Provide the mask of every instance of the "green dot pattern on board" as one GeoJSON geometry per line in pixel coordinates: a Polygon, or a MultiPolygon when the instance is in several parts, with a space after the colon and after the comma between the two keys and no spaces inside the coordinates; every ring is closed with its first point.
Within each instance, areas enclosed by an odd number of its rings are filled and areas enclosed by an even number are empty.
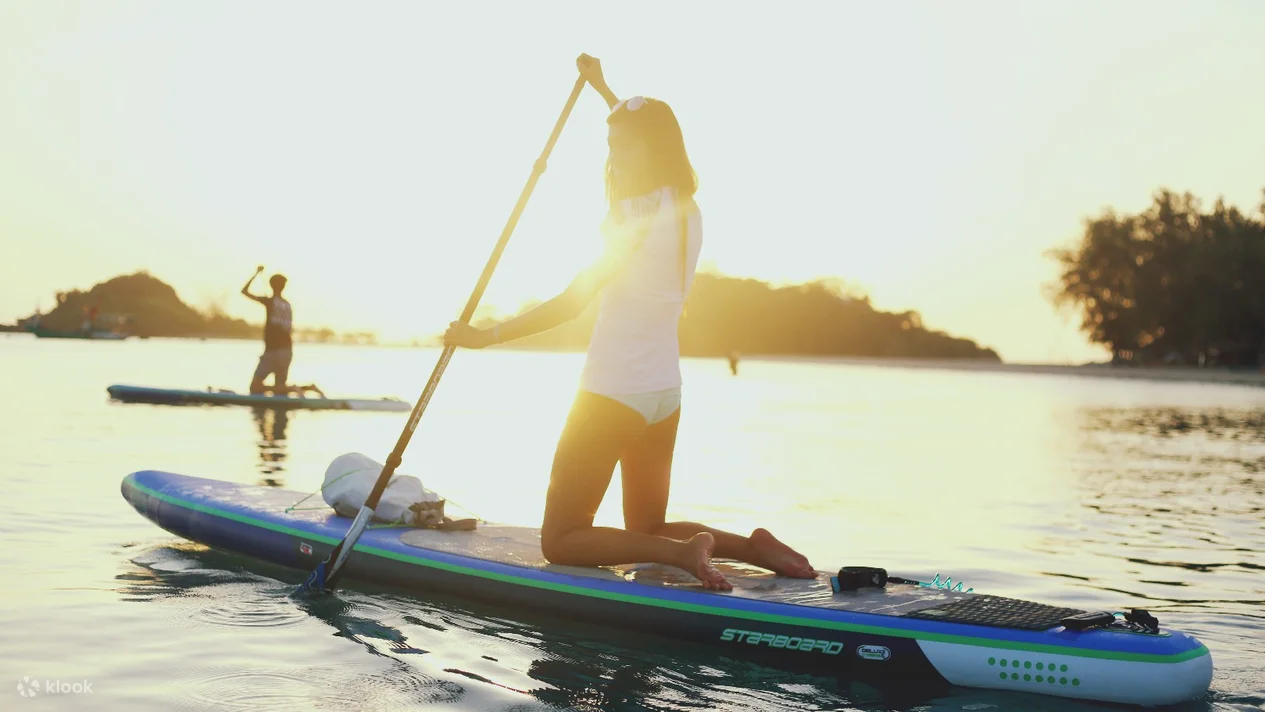
{"type": "MultiPolygon", "coordinates": [[[[1010,660],[1004,658],[988,657],[989,666],[1011,667],[1017,670],[1021,667],[1026,670],[1031,670],[1034,664],[1030,661],[1010,660]]],[[[1035,670],[1047,670],[1051,673],[1056,671],[1067,672],[1068,666],[1063,664],[1035,662],[1035,670]]],[[[1049,675],[1035,675],[1035,683],[1047,683],[1052,685],[1056,683],[1056,677],[1052,674],[1049,675]]],[[[1021,675],[1017,672],[1013,673],[1001,672],[998,679],[1004,679],[1018,680],[1021,675]]],[[[1065,677],[1057,678],[1058,684],[1067,685],[1070,681],[1065,677]]],[[[1024,674],[1022,680],[1032,682],[1034,677],[1030,674],[1024,674]]],[[[1072,686],[1080,686],[1080,678],[1072,678],[1071,682],[1072,686]]]]}
{"type": "MultiPolygon", "coordinates": [[[[1068,672],[1068,666],[1054,663],[1036,663],[1036,670],[1050,670],[1050,675],[1036,675],[1036,680],[1032,679],[1032,675],[1027,673],[1023,674],[1023,682],[1032,682],[1054,684],[1055,678],[1053,673],[1057,670],[1064,673],[1068,672]]],[[[1032,664],[1030,660],[1008,660],[1004,658],[988,658],[988,665],[1000,665],[1004,668],[1010,668],[1032,670],[1032,664]]],[[[997,678],[1003,680],[1007,678],[1014,680],[1020,679],[1020,673],[1006,673],[997,674],[997,678]]],[[[1071,687],[1080,687],[1080,678],[1071,678],[1071,687]]],[[[1068,684],[1068,678],[1058,677],[1059,684],[1068,684]]]]}

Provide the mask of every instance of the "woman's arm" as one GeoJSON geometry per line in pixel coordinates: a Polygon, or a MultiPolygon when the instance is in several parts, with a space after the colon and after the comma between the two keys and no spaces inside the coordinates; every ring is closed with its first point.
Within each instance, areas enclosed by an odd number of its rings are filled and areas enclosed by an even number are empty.
{"type": "Polygon", "coordinates": [[[618,97],[613,92],[608,86],[603,85],[599,87],[597,86],[594,87],[601,95],[608,105],[608,109],[613,109],[619,101],[618,97]]]}
{"type": "Polygon", "coordinates": [[[589,304],[568,288],[566,291],[522,314],[480,332],[483,338],[489,345],[513,341],[553,329],[578,317],[589,304]]]}
{"type": "Polygon", "coordinates": [[[622,269],[631,253],[640,247],[644,239],[644,234],[607,250],[599,260],[580,273],[562,293],[523,314],[486,329],[479,329],[461,322],[452,322],[444,336],[444,344],[477,349],[523,338],[555,328],[579,316],[605,287],[622,269]]]}
{"type": "Polygon", "coordinates": [[[444,344],[476,349],[523,338],[553,329],[579,316],[602,288],[591,268],[580,275],[562,293],[522,314],[487,329],[480,329],[461,322],[452,322],[444,336],[444,344]]]}
{"type": "Polygon", "coordinates": [[[607,84],[604,77],[599,59],[586,54],[581,54],[577,59],[577,67],[586,80],[605,100],[610,110],[620,101],[607,84]]]}

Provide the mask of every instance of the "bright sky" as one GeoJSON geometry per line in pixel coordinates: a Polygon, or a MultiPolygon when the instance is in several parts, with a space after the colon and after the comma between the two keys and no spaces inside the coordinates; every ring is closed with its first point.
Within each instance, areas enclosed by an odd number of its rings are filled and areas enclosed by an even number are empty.
{"type": "MultiPolygon", "coordinates": [[[[219,301],[236,315],[259,320],[259,308],[235,293],[259,262],[286,274],[299,325],[376,330],[387,339],[433,334],[459,313],[567,97],[580,51],[599,56],[615,93],[656,95],[675,106],[701,183],[706,262],[725,273],[782,282],[834,275],[867,288],[879,309],[919,309],[927,324],[996,348],[1009,361],[1061,361],[1100,357],[1041,294],[1056,272],[1042,252],[1078,236],[1082,219],[1106,206],[1138,211],[1162,185],[1254,209],[1265,186],[1264,4],[1253,0],[843,3],[543,3],[81,2],[0,0],[0,322],[53,306],[53,293],[145,267],[198,307],[219,301]]],[[[591,91],[579,101],[484,300],[508,312],[525,299],[551,297],[593,253],[602,214],[605,104],[591,91]]]]}

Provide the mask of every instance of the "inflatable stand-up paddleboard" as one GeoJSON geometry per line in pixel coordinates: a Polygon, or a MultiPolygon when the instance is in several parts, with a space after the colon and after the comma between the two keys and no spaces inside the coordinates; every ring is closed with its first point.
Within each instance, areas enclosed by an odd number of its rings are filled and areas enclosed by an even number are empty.
{"type": "Polygon", "coordinates": [[[240,394],[229,390],[209,389],[204,391],[152,388],[124,385],[110,385],[106,391],[115,400],[127,403],[140,403],[164,405],[238,405],[273,408],[318,410],[352,410],[406,412],[411,411],[413,405],[393,397],[386,397],[378,399],[283,396],[240,394]]]}
{"type": "MultiPolygon", "coordinates": [[[[541,557],[538,529],[483,524],[473,532],[400,527],[367,528],[344,565],[344,578],[479,601],[491,605],[650,633],[666,639],[712,646],[718,655],[749,660],[788,671],[906,684],[953,685],[1151,706],[1198,698],[1208,690],[1214,669],[1209,650],[1191,635],[1162,627],[1145,611],[1129,611],[1128,618],[934,586],[888,582],[882,587],[848,585],[847,569],[821,573],[816,580],[783,578],[753,567],[716,562],[734,584],[733,592],[708,592],[682,570],[658,565],[588,568],[550,565],[541,557]]],[[[153,471],[140,471],[123,478],[122,495],[139,513],[179,537],[309,573],[347,534],[351,520],[326,509],[287,511],[304,493],[153,471]]]]}

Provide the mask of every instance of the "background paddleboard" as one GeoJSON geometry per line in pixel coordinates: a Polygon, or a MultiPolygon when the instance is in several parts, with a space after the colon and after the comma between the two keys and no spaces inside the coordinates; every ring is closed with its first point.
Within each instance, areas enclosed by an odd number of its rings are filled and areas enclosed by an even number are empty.
{"type": "Polygon", "coordinates": [[[378,399],[356,398],[330,398],[241,394],[224,390],[210,390],[202,391],[153,388],[124,385],[111,385],[106,389],[111,398],[123,402],[168,405],[238,405],[275,408],[316,410],[351,410],[407,412],[412,410],[412,405],[396,398],[386,397],[378,399]]]}

